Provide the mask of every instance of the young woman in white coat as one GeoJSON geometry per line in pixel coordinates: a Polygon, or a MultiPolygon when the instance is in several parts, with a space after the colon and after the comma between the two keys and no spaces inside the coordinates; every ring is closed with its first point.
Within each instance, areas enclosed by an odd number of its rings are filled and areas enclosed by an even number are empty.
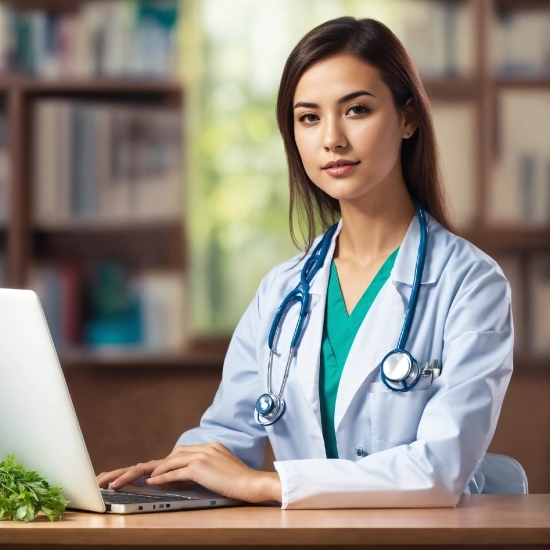
{"type": "Polygon", "coordinates": [[[168,457],[98,475],[99,486],[116,488],[145,475],[150,483],[165,487],[195,482],[226,496],[250,502],[279,501],[283,508],[432,507],[455,506],[480,466],[493,435],[512,370],[513,332],[509,283],[494,260],[450,231],[429,104],[421,80],[401,43],[388,28],[376,20],[345,17],[327,22],[309,32],[292,51],[283,71],[276,111],[289,165],[291,221],[297,219],[306,244],[302,253],[268,272],[236,328],[224,364],[222,383],[199,427],[183,434],[168,457]],[[283,300],[292,290],[309,299],[294,348],[290,350],[302,304],[290,303],[276,333],[272,323],[283,300]],[[273,447],[275,472],[260,471],[267,437],[273,447]],[[404,351],[388,370],[383,378],[381,363],[396,347],[404,351]],[[401,337],[410,305],[416,300],[405,342],[401,337]],[[311,259],[322,241],[325,245],[323,261],[311,259]],[[300,286],[304,265],[310,260],[308,280],[300,286]],[[408,364],[405,375],[390,374],[408,364]],[[314,236],[334,225],[329,234],[314,236]]]}

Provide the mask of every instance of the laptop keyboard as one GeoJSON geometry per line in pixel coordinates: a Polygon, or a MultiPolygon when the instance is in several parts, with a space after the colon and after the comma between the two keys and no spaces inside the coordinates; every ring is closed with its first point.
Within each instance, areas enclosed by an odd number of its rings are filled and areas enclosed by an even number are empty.
{"type": "Polygon", "coordinates": [[[163,495],[159,496],[142,494],[106,491],[100,490],[105,504],[131,504],[146,503],[169,502],[192,500],[192,498],[190,497],[175,495],[163,495]]]}

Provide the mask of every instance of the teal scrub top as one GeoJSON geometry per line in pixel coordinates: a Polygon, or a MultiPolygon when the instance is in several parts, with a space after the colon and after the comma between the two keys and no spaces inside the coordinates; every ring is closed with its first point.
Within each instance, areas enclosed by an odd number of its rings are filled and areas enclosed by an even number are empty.
{"type": "Polygon", "coordinates": [[[331,264],[327,295],[321,352],[319,388],[322,428],[327,458],[338,458],[338,454],[334,421],[336,398],[341,375],[348,355],[359,328],[380,290],[389,277],[399,250],[398,247],[386,260],[350,314],[348,314],[340,287],[337,270],[333,260],[331,264]]]}

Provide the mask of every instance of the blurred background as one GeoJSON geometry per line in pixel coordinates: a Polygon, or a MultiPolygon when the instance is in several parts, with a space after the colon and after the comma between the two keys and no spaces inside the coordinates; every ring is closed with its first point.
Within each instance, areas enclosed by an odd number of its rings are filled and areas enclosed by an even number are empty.
{"type": "MultiPolygon", "coordinates": [[[[265,273],[275,264],[295,254],[288,232],[288,185],[284,154],[275,119],[275,99],[284,61],[297,41],[316,24],[343,15],[376,18],[389,26],[403,42],[418,68],[429,96],[457,231],[498,260],[512,285],[516,346],[515,369],[491,450],[513,456],[525,467],[532,492],[550,492],[550,0],[0,0],[0,286],[33,289],[39,293],[94,466],[97,472],[166,455],[182,431],[196,425],[219,385],[224,354],[231,334],[265,273]]],[[[268,452],[265,468],[272,468],[268,452]]]]}

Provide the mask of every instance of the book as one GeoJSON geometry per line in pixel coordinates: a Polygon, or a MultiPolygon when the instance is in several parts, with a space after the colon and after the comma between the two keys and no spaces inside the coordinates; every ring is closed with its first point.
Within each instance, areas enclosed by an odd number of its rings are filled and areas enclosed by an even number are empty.
{"type": "Polygon", "coordinates": [[[182,115],[178,109],[148,106],[122,106],[117,104],[63,100],[44,99],[36,101],[33,112],[35,131],[33,135],[33,204],[35,220],[44,225],[84,220],[91,221],[126,222],[134,220],[152,220],[179,219],[183,216],[182,191],[182,115]]]}
{"type": "MultiPolygon", "coordinates": [[[[82,347],[96,348],[132,348],[150,352],[167,353],[182,352],[188,340],[188,328],[185,310],[187,299],[186,282],[182,272],[173,270],[147,270],[136,272],[127,265],[114,260],[100,262],[91,268],[85,269],[81,266],[69,263],[57,265],[38,265],[31,271],[30,286],[39,295],[55,346],[60,350],[82,347]]],[[[0,254],[0,283],[2,274],[2,254],[0,254]]]]}
{"type": "Polygon", "coordinates": [[[500,92],[498,115],[498,123],[500,139],[489,191],[489,205],[488,220],[493,223],[541,226],[549,224],[550,186],[548,182],[548,160],[550,156],[550,92],[545,90],[526,90],[508,89],[500,92]]]}
{"type": "Polygon", "coordinates": [[[175,34],[179,13],[180,0],[147,1],[129,0],[91,1],[79,3],[74,9],[66,12],[48,11],[41,9],[19,9],[16,3],[0,3],[0,70],[34,75],[45,78],[106,76],[111,77],[140,76],[168,78],[176,74],[176,57],[177,49],[175,34]]]}
{"type": "Polygon", "coordinates": [[[433,102],[431,107],[436,137],[442,160],[444,183],[449,196],[451,209],[457,228],[469,227],[472,223],[476,214],[475,177],[474,171],[475,167],[475,106],[465,102],[448,103],[438,102],[433,102]]]}
{"type": "Polygon", "coordinates": [[[533,258],[532,271],[532,275],[530,281],[532,296],[531,312],[532,326],[532,348],[531,352],[536,355],[548,355],[550,352],[550,258],[540,255],[533,258]]]}
{"type": "Polygon", "coordinates": [[[452,77],[468,75],[473,71],[474,58],[472,46],[473,42],[473,19],[471,11],[472,7],[468,2],[434,2],[427,0],[423,0],[412,2],[406,0],[398,3],[396,7],[399,11],[399,16],[392,25],[392,29],[401,40],[412,59],[421,77],[452,77]]]}
{"type": "Polygon", "coordinates": [[[8,222],[8,218],[10,210],[10,157],[8,149],[8,133],[6,112],[0,111],[0,225],[6,225],[8,222]]]}
{"type": "Polygon", "coordinates": [[[150,350],[178,352],[185,348],[188,335],[186,316],[185,281],[181,273],[166,271],[153,271],[144,273],[139,280],[139,292],[142,310],[144,333],[144,340],[143,345],[150,350]]]}
{"type": "Polygon", "coordinates": [[[56,100],[45,99],[36,102],[33,109],[34,127],[32,142],[33,215],[38,225],[64,221],[69,218],[71,210],[71,201],[70,194],[72,175],[73,142],[72,135],[72,106],[70,102],[63,100],[56,100]]]}
{"type": "Polygon", "coordinates": [[[496,73],[503,76],[534,76],[550,73],[550,6],[535,9],[504,11],[500,11],[493,35],[492,54],[494,68],[496,73]]]}

